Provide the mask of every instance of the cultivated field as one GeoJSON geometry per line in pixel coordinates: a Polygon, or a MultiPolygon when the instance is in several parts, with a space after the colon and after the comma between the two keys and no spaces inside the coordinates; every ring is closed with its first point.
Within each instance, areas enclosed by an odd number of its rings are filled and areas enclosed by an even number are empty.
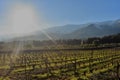
{"type": "Polygon", "coordinates": [[[102,48],[98,49],[96,48],[94,49],[90,48],[92,49],[86,48],[88,49],[54,49],[38,50],[36,49],[19,51],[19,53],[18,54],[14,54],[13,52],[5,50],[0,51],[0,80],[119,80],[120,78],[120,49],[118,48],[102,48]]]}

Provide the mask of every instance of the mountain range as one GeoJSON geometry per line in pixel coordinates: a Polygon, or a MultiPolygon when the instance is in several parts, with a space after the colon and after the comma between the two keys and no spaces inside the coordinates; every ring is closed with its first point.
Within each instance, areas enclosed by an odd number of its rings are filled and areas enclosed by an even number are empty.
{"type": "Polygon", "coordinates": [[[16,40],[44,40],[59,39],[86,39],[92,37],[101,37],[114,34],[120,33],[120,19],[112,21],[110,21],[96,22],[83,24],[77,25],[70,24],[62,26],[58,26],[52,27],[42,30],[34,32],[34,34],[22,37],[13,38],[16,40]]]}

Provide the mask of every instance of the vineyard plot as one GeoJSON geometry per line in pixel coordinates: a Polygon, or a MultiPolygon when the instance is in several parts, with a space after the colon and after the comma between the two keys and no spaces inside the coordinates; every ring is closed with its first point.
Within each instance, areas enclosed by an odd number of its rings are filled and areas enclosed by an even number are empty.
{"type": "Polygon", "coordinates": [[[10,52],[6,52],[4,51],[0,53],[0,79],[3,80],[119,80],[120,76],[120,52],[119,48],[117,49],[111,48],[113,49],[103,49],[95,50],[97,49],[91,50],[50,50],[38,51],[34,50],[30,51],[21,51],[19,54],[15,55],[11,54],[10,52]]]}

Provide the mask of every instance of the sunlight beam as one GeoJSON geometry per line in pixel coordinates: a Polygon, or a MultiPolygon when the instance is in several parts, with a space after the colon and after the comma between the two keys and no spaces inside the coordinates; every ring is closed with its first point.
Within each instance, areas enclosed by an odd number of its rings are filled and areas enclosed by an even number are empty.
{"type": "Polygon", "coordinates": [[[37,30],[41,28],[39,25],[38,27],[39,19],[38,20],[39,16],[37,15],[37,11],[36,10],[33,6],[33,5],[18,4],[15,5],[13,5],[9,11],[9,14],[7,18],[8,26],[7,26],[9,29],[9,33],[11,33],[15,35],[23,35],[28,34],[37,30]]]}

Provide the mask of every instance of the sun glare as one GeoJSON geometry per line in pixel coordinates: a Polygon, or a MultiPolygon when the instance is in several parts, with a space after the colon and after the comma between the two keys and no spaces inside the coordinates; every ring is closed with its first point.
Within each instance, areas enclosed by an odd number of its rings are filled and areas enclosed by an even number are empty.
{"type": "Polygon", "coordinates": [[[8,16],[8,24],[10,27],[9,28],[11,32],[12,33],[18,35],[25,34],[29,34],[29,33],[34,31],[38,29],[38,23],[39,19],[38,21],[38,16],[36,11],[34,7],[31,5],[18,4],[13,6],[12,7],[10,10],[10,14],[8,16]]]}

